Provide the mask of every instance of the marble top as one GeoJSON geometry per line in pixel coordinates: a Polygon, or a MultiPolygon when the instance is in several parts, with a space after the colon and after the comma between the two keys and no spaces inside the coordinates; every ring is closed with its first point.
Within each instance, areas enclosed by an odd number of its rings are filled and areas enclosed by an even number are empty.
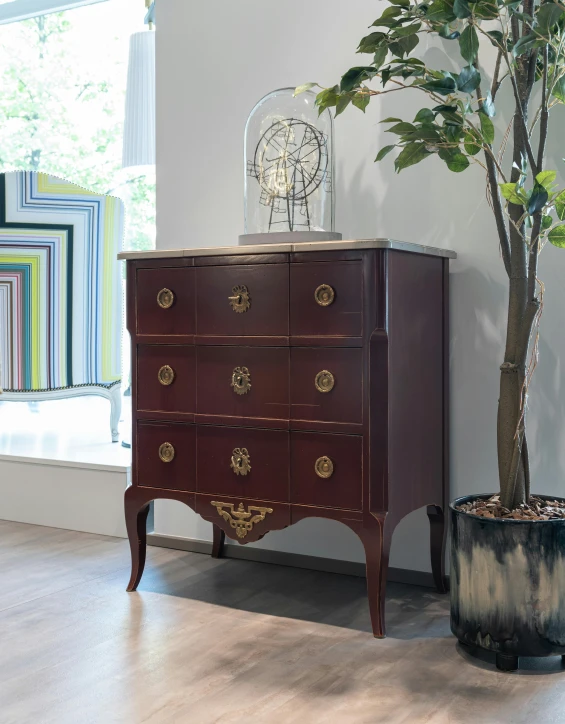
{"type": "Polygon", "coordinates": [[[150,251],[122,252],[118,255],[118,259],[130,259],[134,260],[147,259],[194,257],[199,256],[219,256],[287,253],[304,252],[379,249],[389,249],[454,259],[457,258],[457,254],[451,250],[392,240],[384,239],[347,240],[315,242],[281,243],[219,247],[177,249],[171,250],[160,249],[150,251]]]}

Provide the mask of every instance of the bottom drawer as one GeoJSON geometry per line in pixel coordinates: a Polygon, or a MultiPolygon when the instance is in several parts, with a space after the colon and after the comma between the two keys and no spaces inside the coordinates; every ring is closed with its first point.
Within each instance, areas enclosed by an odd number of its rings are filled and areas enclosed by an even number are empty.
{"type": "Polygon", "coordinates": [[[196,428],[192,425],[176,423],[138,422],[137,430],[136,455],[137,459],[135,484],[142,487],[187,491],[195,491],[196,428]]]}
{"type": "Polygon", "coordinates": [[[269,531],[282,529],[291,524],[290,506],[287,504],[269,501],[244,499],[231,497],[196,494],[195,509],[197,513],[207,520],[218,525],[231,537],[242,543],[252,542],[258,540],[269,531]]]}
{"type": "Polygon", "coordinates": [[[362,505],[362,437],[358,436],[300,432],[291,432],[291,502],[297,504],[360,510],[362,505]]]}

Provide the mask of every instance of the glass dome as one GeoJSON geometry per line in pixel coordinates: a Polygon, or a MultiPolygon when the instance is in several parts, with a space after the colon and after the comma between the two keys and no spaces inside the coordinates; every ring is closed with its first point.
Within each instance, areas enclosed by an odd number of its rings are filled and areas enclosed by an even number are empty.
{"type": "Polygon", "coordinates": [[[270,93],[258,102],[248,118],[245,133],[245,235],[282,234],[295,240],[338,239],[342,236],[334,233],[334,189],[333,119],[328,109],[319,116],[315,102],[316,94],[309,90],[294,97],[294,88],[284,88],[270,93]]]}

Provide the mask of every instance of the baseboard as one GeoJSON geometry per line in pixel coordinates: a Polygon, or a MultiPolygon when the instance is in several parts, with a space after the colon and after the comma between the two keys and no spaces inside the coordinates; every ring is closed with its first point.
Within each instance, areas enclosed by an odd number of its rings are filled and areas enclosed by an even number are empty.
{"type": "MultiPolygon", "coordinates": [[[[360,563],[292,553],[282,552],[225,543],[223,556],[229,558],[294,567],[360,577],[365,577],[365,565],[360,563]]],[[[169,548],[210,555],[212,551],[212,542],[160,534],[148,534],[147,539],[148,544],[153,546],[169,548]]],[[[432,573],[389,567],[388,576],[389,581],[434,588],[432,573]]]]}

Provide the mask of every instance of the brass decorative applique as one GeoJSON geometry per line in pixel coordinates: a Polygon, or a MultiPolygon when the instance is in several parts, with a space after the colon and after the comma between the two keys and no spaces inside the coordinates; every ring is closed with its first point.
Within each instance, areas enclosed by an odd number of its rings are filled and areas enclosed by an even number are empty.
{"type": "Polygon", "coordinates": [[[168,365],[163,365],[159,370],[158,375],[158,379],[161,384],[165,386],[168,386],[172,384],[175,378],[175,373],[173,369],[168,365]]]}
{"type": "Polygon", "coordinates": [[[335,298],[335,291],[331,286],[326,284],[321,284],[315,291],[315,299],[318,305],[325,307],[325,306],[330,306],[334,302],[335,298]]]}
{"type": "Polygon", "coordinates": [[[273,509],[265,507],[249,506],[247,512],[242,502],[235,511],[234,504],[221,502],[211,501],[211,505],[217,508],[218,514],[228,522],[231,527],[235,529],[238,538],[245,538],[252,529],[254,525],[264,520],[267,514],[273,513],[273,509]]]}
{"type": "Polygon", "coordinates": [[[236,394],[241,395],[245,395],[251,388],[250,373],[247,367],[237,367],[233,370],[232,377],[231,386],[236,394]]]}
{"type": "Polygon", "coordinates": [[[246,476],[251,471],[250,456],[246,448],[234,448],[231,458],[230,466],[236,475],[246,476]]]}
{"type": "Polygon", "coordinates": [[[330,458],[326,456],[322,456],[316,460],[315,467],[315,471],[317,475],[321,478],[326,479],[330,478],[333,474],[334,470],[334,466],[333,462],[330,458]]]}
{"type": "Polygon", "coordinates": [[[237,313],[244,313],[251,307],[251,298],[248,290],[245,285],[238,285],[233,287],[232,292],[232,296],[228,297],[232,309],[237,313]]]}
{"type": "Polygon", "coordinates": [[[170,308],[173,305],[175,297],[173,292],[169,288],[164,288],[160,290],[157,296],[157,302],[161,308],[166,309],[170,308]]]}
{"type": "Polygon", "coordinates": [[[175,456],[175,450],[172,444],[166,442],[161,444],[159,448],[159,457],[163,463],[171,463],[175,456]]]}
{"type": "Polygon", "coordinates": [[[316,375],[315,382],[315,386],[318,391],[324,393],[330,392],[333,388],[335,384],[335,379],[331,372],[326,370],[322,370],[316,375]]]}

